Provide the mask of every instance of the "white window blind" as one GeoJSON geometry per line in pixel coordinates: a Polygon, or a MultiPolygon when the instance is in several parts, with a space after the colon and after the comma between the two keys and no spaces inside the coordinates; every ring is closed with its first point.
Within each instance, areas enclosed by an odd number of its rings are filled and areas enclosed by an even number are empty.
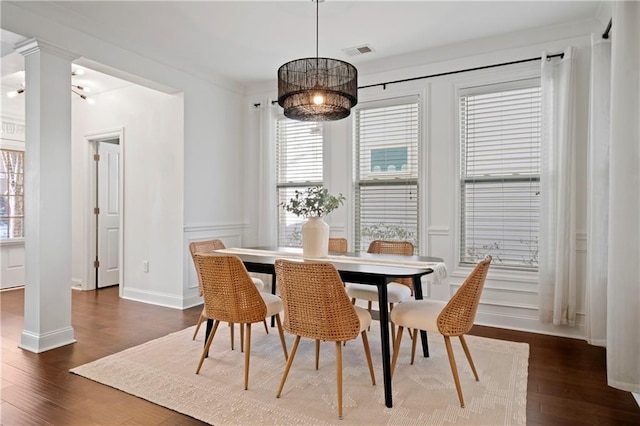
{"type": "Polygon", "coordinates": [[[323,134],[321,124],[316,122],[306,122],[296,121],[285,118],[279,118],[276,123],[276,168],[278,211],[278,246],[301,246],[301,227],[305,219],[285,211],[279,204],[287,201],[294,196],[295,190],[303,190],[310,187],[323,184],[323,134]]]}
{"type": "Polygon", "coordinates": [[[493,255],[493,265],[500,267],[537,270],[538,258],[541,104],[541,93],[539,79],[511,83],[507,85],[487,86],[468,90],[460,96],[460,129],[461,151],[460,186],[461,191],[460,244],[460,264],[475,264],[487,254],[493,255]]]}
{"type": "Polygon", "coordinates": [[[365,104],[356,110],[354,134],[355,150],[354,160],[355,184],[355,251],[366,251],[370,242],[377,239],[409,241],[413,243],[417,254],[419,249],[418,238],[418,218],[419,214],[418,177],[419,98],[411,97],[380,104],[370,105],[365,104]]]}

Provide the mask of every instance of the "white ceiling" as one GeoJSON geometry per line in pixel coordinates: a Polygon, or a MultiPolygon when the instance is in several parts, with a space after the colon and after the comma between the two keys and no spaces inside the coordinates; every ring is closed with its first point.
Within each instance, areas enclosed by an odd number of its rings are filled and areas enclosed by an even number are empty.
{"type": "MultiPolygon", "coordinates": [[[[37,1],[15,2],[18,6],[162,63],[187,70],[198,75],[217,75],[248,86],[275,80],[277,68],[292,59],[315,56],[315,22],[316,4],[310,0],[270,1],[238,1],[37,1]]],[[[413,53],[472,40],[509,34],[513,32],[594,20],[602,2],[596,1],[355,1],[328,0],[319,4],[319,55],[345,60],[355,65],[360,71],[388,69],[396,58],[413,53]],[[375,52],[357,56],[347,56],[342,49],[369,44],[375,52]]],[[[3,32],[3,58],[6,51],[3,32]]]]}

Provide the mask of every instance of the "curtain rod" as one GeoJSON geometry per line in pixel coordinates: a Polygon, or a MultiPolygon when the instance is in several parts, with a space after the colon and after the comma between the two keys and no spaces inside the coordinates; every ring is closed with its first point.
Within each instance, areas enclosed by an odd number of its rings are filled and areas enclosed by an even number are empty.
{"type": "MultiPolygon", "coordinates": [[[[474,71],[522,63],[535,61],[538,60],[542,60],[542,57],[531,58],[508,62],[489,65],[446,72],[405,79],[398,80],[382,83],[373,84],[364,86],[359,86],[358,89],[364,89],[379,86],[383,86],[383,91],[387,85],[392,84],[412,81],[416,80],[436,77],[460,73],[465,72],[474,71]]],[[[565,53],[558,53],[556,54],[548,55],[547,58],[559,57],[563,58],[565,53]]]]}
{"type": "MultiPolygon", "coordinates": [[[[360,89],[364,89],[379,86],[383,86],[383,91],[387,85],[418,80],[443,76],[465,72],[475,71],[497,67],[529,62],[538,60],[542,60],[542,57],[536,57],[525,59],[489,65],[457,70],[422,76],[398,80],[391,81],[383,83],[379,83],[357,87],[360,89]]],[[[558,53],[556,54],[547,55],[547,59],[557,57],[564,58],[564,53],[558,53]]],[[[272,105],[276,104],[278,100],[270,102],[272,105]]],[[[261,103],[255,103],[254,106],[259,107],[261,103]]]]}
{"type": "Polygon", "coordinates": [[[612,26],[612,19],[611,17],[606,28],[603,34],[602,33],[602,37],[603,39],[607,39],[609,38],[609,34],[612,26]]]}

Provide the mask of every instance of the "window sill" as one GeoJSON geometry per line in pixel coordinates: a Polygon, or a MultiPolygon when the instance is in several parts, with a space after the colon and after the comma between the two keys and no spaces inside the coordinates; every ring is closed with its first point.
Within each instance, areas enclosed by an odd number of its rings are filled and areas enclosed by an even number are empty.
{"type": "Polygon", "coordinates": [[[0,240],[0,246],[11,246],[24,245],[24,238],[12,238],[10,239],[4,239],[0,240]]]}

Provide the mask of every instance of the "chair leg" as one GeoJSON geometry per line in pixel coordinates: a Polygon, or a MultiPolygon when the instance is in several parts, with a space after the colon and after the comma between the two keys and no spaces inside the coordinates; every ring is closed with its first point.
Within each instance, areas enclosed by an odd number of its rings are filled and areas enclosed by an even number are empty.
{"type": "Polygon", "coordinates": [[[352,304],[355,305],[356,303],[356,299],[354,298],[352,298],[352,304]]]}
{"type": "Polygon", "coordinates": [[[317,339],[315,341],[315,369],[318,370],[319,368],[319,359],[320,345],[320,341],[321,340],[317,339]]]}
{"type": "MultiPolygon", "coordinates": [[[[244,376],[245,390],[249,389],[248,388],[249,372],[250,352],[251,332],[251,323],[246,323],[246,330],[245,357],[244,376]]],[[[243,326],[243,324],[240,325],[243,326]]]]}
{"type": "Polygon", "coordinates": [[[263,321],[263,323],[265,328],[266,334],[269,334],[269,331],[266,319],[266,317],[263,321]]]}
{"type": "Polygon", "coordinates": [[[401,341],[404,328],[403,326],[399,326],[396,340],[394,343],[394,348],[392,361],[391,368],[391,377],[393,377],[394,372],[399,352],[400,348],[401,341]]]}
{"type": "Polygon", "coordinates": [[[244,324],[239,324],[240,332],[240,346],[241,352],[244,352],[244,335],[245,335],[244,331],[245,329],[244,324]]]}
{"type": "Polygon", "coordinates": [[[444,338],[449,360],[455,383],[458,395],[460,402],[462,408],[464,408],[464,402],[460,383],[456,364],[453,351],[451,344],[450,337],[448,336],[443,336],[444,338]]]}
{"type": "Polygon", "coordinates": [[[213,328],[208,338],[202,353],[196,372],[198,375],[202,365],[202,364],[208,353],[214,336],[217,330],[219,323],[220,322],[216,320],[215,319],[213,328]]]}
{"type": "Polygon", "coordinates": [[[200,314],[199,319],[198,319],[192,340],[196,340],[195,339],[202,323],[203,321],[204,323],[205,319],[204,315],[200,314]]]}
{"type": "MultiPolygon", "coordinates": [[[[391,328],[392,343],[393,342],[395,342],[396,332],[396,328],[394,323],[390,320],[389,321],[391,328]]],[[[390,303],[389,306],[389,314],[390,314],[393,308],[393,303],[390,303]]]]}
{"type": "MultiPolygon", "coordinates": [[[[368,303],[368,305],[367,309],[370,315],[371,315],[372,307],[372,301],[369,300],[368,303]]],[[[369,326],[367,331],[370,331],[370,326],[369,326]]]]}
{"type": "Polygon", "coordinates": [[[336,373],[337,391],[338,415],[339,419],[343,419],[343,409],[342,386],[342,346],[340,341],[336,341],[336,373]]]}
{"type": "Polygon", "coordinates": [[[230,334],[231,350],[234,350],[234,331],[235,327],[233,323],[229,323],[230,330],[230,334]]]}
{"type": "Polygon", "coordinates": [[[291,352],[290,356],[288,357],[287,362],[276,397],[278,398],[280,397],[286,380],[294,358],[301,338],[301,336],[296,336],[291,352]]]}
{"type": "Polygon", "coordinates": [[[464,351],[471,368],[477,382],[478,380],[479,382],[479,377],[478,375],[474,364],[468,347],[466,341],[464,337],[464,335],[460,335],[459,337],[464,351]]]}
{"type": "MultiPolygon", "coordinates": [[[[410,365],[414,365],[416,347],[419,333],[419,329],[413,329],[412,339],[412,343],[411,360],[410,365]]],[[[410,333],[411,335],[411,329],[409,329],[410,333]]]]}
{"type": "Polygon", "coordinates": [[[288,358],[288,354],[285,340],[281,322],[280,316],[279,314],[275,315],[280,339],[284,354],[285,358],[285,362],[288,358]]]}
{"type": "Polygon", "coordinates": [[[365,353],[372,381],[372,385],[376,385],[374,372],[372,362],[371,354],[367,335],[366,331],[363,331],[361,334],[365,353]]]}

